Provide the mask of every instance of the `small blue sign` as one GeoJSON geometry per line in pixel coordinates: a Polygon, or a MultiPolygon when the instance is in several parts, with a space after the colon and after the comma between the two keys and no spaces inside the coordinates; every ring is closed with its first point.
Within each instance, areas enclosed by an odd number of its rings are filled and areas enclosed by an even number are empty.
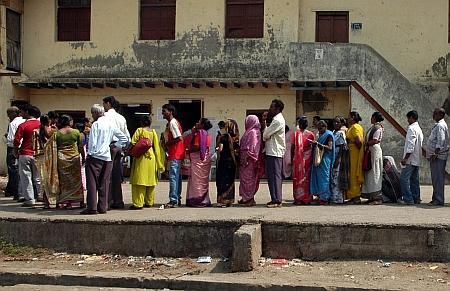
{"type": "Polygon", "coordinates": [[[362,30],[362,23],[352,23],[351,26],[352,30],[362,30]]]}

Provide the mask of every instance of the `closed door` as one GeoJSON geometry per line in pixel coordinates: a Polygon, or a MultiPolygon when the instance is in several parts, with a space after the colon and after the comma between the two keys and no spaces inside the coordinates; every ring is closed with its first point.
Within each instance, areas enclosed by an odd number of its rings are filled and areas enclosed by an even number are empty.
{"type": "Polygon", "coordinates": [[[350,42],[349,41],[349,29],[348,12],[317,12],[316,17],[316,42],[346,43],[350,42]]]}

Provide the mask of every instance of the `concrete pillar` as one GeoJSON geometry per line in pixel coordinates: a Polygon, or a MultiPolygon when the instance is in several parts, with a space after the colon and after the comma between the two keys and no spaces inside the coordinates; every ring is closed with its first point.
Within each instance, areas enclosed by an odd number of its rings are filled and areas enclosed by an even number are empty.
{"type": "Polygon", "coordinates": [[[233,240],[233,252],[231,266],[233,272],[244,272],[251,271],[258,266],[259,260],[262,254],[262,243],[261,224],[247,224],[242,226],[234,233],[233,240]]]}

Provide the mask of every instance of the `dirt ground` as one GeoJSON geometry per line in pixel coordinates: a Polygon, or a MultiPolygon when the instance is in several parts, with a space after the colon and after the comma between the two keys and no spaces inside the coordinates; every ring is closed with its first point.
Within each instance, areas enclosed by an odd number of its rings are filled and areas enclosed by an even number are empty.
{"type": "Polygon", "coordinates": [[[246,273],[230,273],[230,263],[227,258],[212,258],[212,263],[197,263],[197,259],[185,258],[128,257],[119,255],[95,254],[87,255],[60,253],[55,253],[50,250],[16,246],[1,241],[0,246],[0,269],[13,268],[23,269],[62,270],[67,270],[87,272],[104,272],[136,274],[151,278],[194,278],[198,276],[215,280],[238,281],[251,281],[261,283],[282,283],[320,286],[365,287],[407,290],[450,290],[450,278],[449,274],[450,264],[436,263],[370,261],[335,261],[313,262],[294,259],[289,261],[277,260],[266,258],[260,259],[260,265],[255,271],[246,273]]]}

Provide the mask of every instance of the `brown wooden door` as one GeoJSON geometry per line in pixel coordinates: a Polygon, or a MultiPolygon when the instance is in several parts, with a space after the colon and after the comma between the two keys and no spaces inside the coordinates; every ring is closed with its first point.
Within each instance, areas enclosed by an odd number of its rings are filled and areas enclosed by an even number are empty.
{"type": "Polygon", "coordinates": [[[349,41],[349,29],[348,12],[317,12],[316,17],[316,42],[346,43],[350,42],[349,41]]]}

